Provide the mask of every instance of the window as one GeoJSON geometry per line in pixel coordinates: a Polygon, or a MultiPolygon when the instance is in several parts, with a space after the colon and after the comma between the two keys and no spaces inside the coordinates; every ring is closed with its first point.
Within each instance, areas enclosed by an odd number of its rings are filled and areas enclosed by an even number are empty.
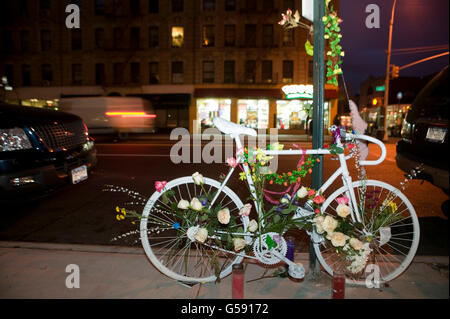
{"type": "Polygon", "coordinates": [[[130,62],[130,82],[133,83],[140,83],[140,63],[136,62],[132,62],[131,64],[130,62]]]}
{"type": "Polygon", "coordinates": [[[172,64],[172,70],[171,68],[172,76],[172,83],[182,83],[184,82],[183,67],[183,62],[181,61],[173,61],[172,64]]]}
{"type": "Polygon", "coordinates": [[[273,79],[272,78],[272,61],[270,60],[263,60],[262,63],[262,81],[265,83],[272,83],[273,79]]]}
{"type": "MultiPolygon", "coordinates": [[[[0,50],[3,52],[7,53],[11,53],[13,50],[13,42],[12,38],[11,31],[7,30],[3,30],[2,35],[2,45],[0,50]]],[[[41,36],[42,38],[42,35],[41,36]]]]}
{"type": "Polygon", "coordinates": [[[50,10],[51,6],[51,1],[49,0],[40,0],[39,3],[39,8],[40,12],[41,12],[45,11],[50,10]]]}
{"type": "Polygon", "coordinates": [[[248,47],[256,47],[256,24],[246,24],[245,27],[245,45],[248,47]]]}
{"type": "Polygon", "coordinates": [[[263,99],[255,100],[257,99],[239,99],[237,102],[238,124],[257,129],[268,129],[269,109],[269,100],[263,99]]]}
{"type": "Polygon", "coordinates": [[[82,76],[82,65],[80,64],[72,64],[72,85],[81,85],[83,77],[82,76]]]}
{"type": "Polygon", "coordinates": [[[283,46],[293,46],[294,44],[294,29],[284,29],[283,32],[283,46]]]}
{"type": "Polygon", "coordinates": [[[123,47],[123,32],[122,28],[118,27],[117,27],[113,29],[113,45],[114,49],[122,49],[123,47]]]}
{"type": "Polygon", "coordinates": [[[172,0],[172,12],[183,12],[184,8],[184,0],[172,0]]]}
{"type": "Polygon", "coordinates": [[[263,27],[263,46],[266,47],[271,47],[273,44],[273,25],[271,24],[264,24],[263,27]]]}
{"type": "Polygon", "coordinates": [[[30,86],[31,84],[31,66],[26,64],[25,64],[23,65],[22,66],[22,86],[30,86]]]}
{"type": "Polygon", "coordinates": [[[72,50],[81,50],[82,48],[82,36],[81,29],[73,29],[71,30],[72,40],[72,50]]]}
{"type": "Polygon", "coordinates": [[[285,83],[292,83],[293,81],[293,61],[291,60],[284,60],[283,63],[282,78],[282,82],[285,83]]]}
{"type": "Polygon", "coordinates": [[[154,48],[159,46],[159,28],[156,26],[151,26],[149,29],[149,46],[150,48],[154,48]]]}
{"type": "Polygon", "coordinates": [[[53,79],[52,68],[50,64],[43,64],[41,68],[42,84],[45,86],[50,86],[53,79]]]}
{"type": "Polygon", "coordinates": [[[246,5],[246,10],[248,11],[255,12],[257,9],[257,1],[255,0],[247,0],[245,1],[246,5]]]}
{"type": "Polygon", "coordinates": [[[214,47],[215,45],[215,40],[214,25],[205,25],[207,26],[203,26],[202,35],[202,46],[205,47],[214,47]]]}
{"type": "Polygon", "coordinates": [[[140,28],[138,27],[134,27],[130,29],[130,48],[136,50],[140,48],[140,28]]]}
{"type": "Polygon", "coordinates": [[[225,61],[224,62],[224,83],[234,83],[235,81],[235,61],[231,60],[227,60],[225,61]]]}
{"type": "Polygon", "coordinates": [[[214,83],[214,61],[203,61],[203,83],[214,83]]]}
{"type": "Polygon", "coordinates": [[[263,3],[263,11],[267,13],[271,12],[274,8],[274,5],[273,0],[264,0],[263,3]]]}
{"type": "Polygon", "coordinates": [[[99,16],[100,15],[104,15],[104,0],[95,0],[94,9],[95,11],[95,15],[99,16]]]}
{"type": "Polygon", "coordinates": [[[104,36],[104,29],[102,28],[96,28],[95,31],[95,47],[96,49],[100,49],[104,48],[104,41],[105,43],[104,36]]]}
{"type": "Polygon", "coordinates": [[[245,63],[245,79],[244,79],[246,83],[255,83],[256,75],[256,61],[254,60],[246,60],[245,63]]]}
{"type": "Polygon", "coordinates": [[[30,32],[27,30],[22,30],[20,31],[20,35],[21,51],[24,52],[28,52],[30,49],[30,32]]]}
{"type": "Polygon", "coordinates": [[[105,85],[105,65],[102,63],[97,63],[95,66],[95,81],[96,85],[105,85]]]}
{"type": "Polygon", "coordinates": [[[149,0],[149,13],[159,13],[159,0],[149,0]]]}
{"type": "Polygon", "coordinates": [[[159,63],[157,62],[150,62],[149,65],[149,83],[152,84],[158,84],[159,82],[159,63]]]}
{"type": "Polygon", "coordinates": [[[117,17],[122,16],[124,16],[124,0],[112,0],[112,9],[113,15],[117,17]]]}
{"type": "Polygon", "coordinates": [[[225,0],[225,10],[228,11],[235,11],[236,9],[236,0],[225,0]]]}
{"type": "Polygon", "coordinates": [[[29,10],[28,1],[26,0],[20,0],[19,3],[19,11],[22,16],[27,17],[29,16],[29,10]]]}
{"type": "Polygon", "coordinates": [[[130,0],[130,12],[132,16],[138,16],[140,13],[140,0],[130,0]]]}
{"type": "Polygon", "coordinates": [[[203,0],[203,11],[215,11],[215,9],[216,1],[214,0],[203,0]]]}
{"type": "Polygon", "coordinates": [[[7,79],[9,85],[12,86],[14,85],[14,69],[12,64],[6,64],[5,67],[5,75],[7,79]]]}
{"type": "Polygon", "coordinates": [[[176,48],[180,48],[183,47],[184,37],[184,28],[180,26],[173,26],[172,29],[171,33],[172,43],[172,47],[176,48]]]}
{"type": "Polygon", "coordinates": [[[287,11],[285,10],[290,9],[294,11],[294,5],[295,7],[294,2],[296,1],[292,0],[283,0],[283,11],[287,11]]]}
{"type": "Polygon", "coordinates": [[[114,84],[118,85],[123,83],[124,65],[123,63],[114,63],[113,66],[113,74],[114,84]]]}
{"type": "Polygon", "coordinates": [[[235,34],[236,36],[235,28],[236,30],[235,25],[225,25],[224,30],[224,45],[227,47],[235,46],[235,34]]]}
{"type": "Polygon", "coordinates": [[[41,50],[44,51],[50,51],[52,46],[51,35],[51,31],[49,30],[41,30],[41,50]]]}

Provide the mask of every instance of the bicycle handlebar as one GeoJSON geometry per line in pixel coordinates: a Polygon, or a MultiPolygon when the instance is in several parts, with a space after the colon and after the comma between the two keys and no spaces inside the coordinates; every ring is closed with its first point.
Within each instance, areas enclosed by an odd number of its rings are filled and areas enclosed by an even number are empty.
{"type": "MultiPolygon", "coordinates": [[[[342,137],[344,138],[348,138],[347,137],[356,139],[365,140],[371,142],[375,144],[380,148],[381,152],[381,153],[380,157],[376,160],[372,160],[368,161],[369,160],[360,161],[360,165],[364,166],[377,165],[384,161],[384,160],[386,156],[386,148],[383,142],[377,139],[370,136],[357,134],[345,133],[346,134],[342,137]]],[[[351,155],[348,155],[345,159],[350,158],[351,155]]]]}

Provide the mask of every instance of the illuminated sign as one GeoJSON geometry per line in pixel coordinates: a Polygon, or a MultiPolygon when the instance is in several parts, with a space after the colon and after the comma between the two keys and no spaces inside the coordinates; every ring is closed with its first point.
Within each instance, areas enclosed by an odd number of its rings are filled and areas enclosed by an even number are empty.
{"type": "Polygon", "coordinates": [[[313,85],[286,85],[282,87],[282,90],[286,96],[286,99],[296,99],[294,98],[312,99],[313,97],[313,85]]]}
{"type": "Polygon", "coordinates": [[[379,92],[384,91],[385,91],[385,86],[384,85],[382,86],[376,86],[375,91],[379,92]]]}

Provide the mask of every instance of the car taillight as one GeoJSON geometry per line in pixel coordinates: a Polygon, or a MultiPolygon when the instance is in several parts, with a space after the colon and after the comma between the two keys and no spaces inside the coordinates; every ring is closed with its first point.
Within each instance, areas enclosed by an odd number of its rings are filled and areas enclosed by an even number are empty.
{"type": "Polygon", "coordinates": [[[105,115],[111,117],[133,118],[156,118],[156,114],[148,114],[144,112],[106,112],[105,115]]]}
{"type": "Polygon", "coordinates": [[[401,134],[402,138],[407,142],[411,143],[412,141],[412,137],[414,126],[414,124],[413,123],[409,123],[405,118],[402,125],[401,134]]]}

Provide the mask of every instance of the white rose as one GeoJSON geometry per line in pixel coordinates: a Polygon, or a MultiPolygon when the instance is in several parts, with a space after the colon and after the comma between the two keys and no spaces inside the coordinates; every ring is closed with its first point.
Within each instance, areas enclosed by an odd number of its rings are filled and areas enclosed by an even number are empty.
{"type": "Polygon", "coordinates": [[[290,195],[286,194],[280,201],[280,203],[284,204],[288,204],[289,203],[291,199],[290,195]]]}
{"type": "Polygon", "coordinates": [[[252,219],[249,223],[248,227],[248,231],[253,232],[255,232],[258,228],[258,222],[257,224],[256,220],[252,219]]]}
{"type": "Polygon", "coordinates": [[[177,206],[179,208],[184,210],[188,209],[190,204],[189,205],[189,201],[185,200],[181,199],[183,200],[180,200],[177,206]]]}
{"type": "Polygon", "coordinates": [[[301,198],[299,199],[306,197],[308,195],[308,191],[306,187],[302,186],[297,192],[296,194],[298,198],[301,198]]]}
{"type": "Polygon", "coordinates": [[[359,240],[356,238],[351,238],[349,242],[353,249],[357,250],[361,250],[363,247],[363,243],[359,240]]]}
{"type": "Polygon", "coordinates": [[[345,246],[346,242],[346,241],[348,238],[349,237],[340,232],[335,232],[327,236],[327,239],[331,240],[332,245],[335,247],[341,247],[345,246]]]}
{"type": "Polygon", "coordinates": [[[350,213],[350,207],[348,205],[344,204],[339,204],[336,209],[338,215],[343,218],[347,217],[350,213]]]}
{"type": "Polygon", "coordinates": [[[201,211],[203,207],[202,203],[195,197],[191,200],[190,205],[190,206],[193,210],[197,211],[201,211]]]}
{"type": "Polygon", "coordinates": [[[197,172],[192,175],[192,179],[193,178],[195,184],[198,185],[202,185],[204,182],[203,177],[204,176],[197,172]]]}
{"type": "Polygon", "coordinates": [[[336,228],[338,225],[338,221],[333,218],[334,217],[327,215],[322,223],[322,225],[323,229],[328,233],[332,233],[336,228]]]}
{"type": "Polygon", "coordinates": [[[230,212],[228,208],[223,208],[225,209],[221,209],[217,214],[217,217],[220,223],[225,225],[229,223],[230,219],[230,212]]]}
{"type": "Polygon", "coordinates": [[[199,228],[194,238],[198,241],[198,242],[203,243],[205,242],[208,236],[208,232],[206,228],[199,228]]]}
{"type": "Polygon", "coordinates": [[[323,234],[324,232],[323,223],[325,218],[323,216],[319,215],[320,216],[316,216],[313,220],[316,227],[316,232],[319,234],[323,234]]]}
{"type": "Polygon", "coordinates": [[[242,250],[246,245],[246,241],[244,239],[240,238],[236,238],[233,240],[234,248],[234,249],[236,252],[242,250]]]}

